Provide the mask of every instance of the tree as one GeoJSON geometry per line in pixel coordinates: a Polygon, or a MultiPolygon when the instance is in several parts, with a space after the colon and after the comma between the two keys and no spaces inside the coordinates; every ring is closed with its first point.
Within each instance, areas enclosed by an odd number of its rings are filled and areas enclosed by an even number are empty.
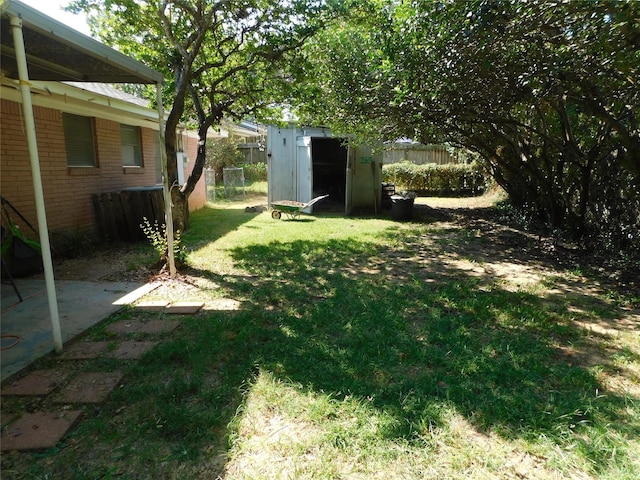
{"type": "Polygon", "coordinates": [[[236,119],[249,115],[264,116],[277,104],[277,94],[287,81],[287,58],[323,27],[339,10],[339,2],[329,5],[322,0],[179,0],[74,0],[69,9],[87,12],[93,30],[104,42],[162,72],[166,78],[165,95],[171,105],[165,131],[169,184],[177,183],[176,134],[179,123],[195,124],[198,132],[199,146],[194,168],[184,185],[172,189],[175,226],[181,231],[188,227],[188,198],[201,176],[206,159],[206,131],[226,117],[236,119]]]}
{"type": "Polygon", "coordinates": [[[368,136],[374,131],[390,139],[407,136],[424,141],[448,141],[480,153],[497,181],[509,194],[512,202],[553,230],[561,230],[584,240],[596,236],[613,246],[628,248],[640,246],[640,132],[637,115],[640,99],[637,81],[640,75],[640,3],[632,1],[569,2],[555,1],[476,0],[467,2],[378,2],[374,13],[348,27],[335,27],[307,46],[321,104],[306,105],[299,111],[308,118],[318,118],[338,129],[359,130],[368,136]],[[332,59],[343,59],[329,68],[332,59]]]}
{"type": "Polygon", "coordinates": [[[207,156],[205,164],[206,168],[213,170],[217,182],[223,180],[223,169],[227,167],[234,167],[244,162],[244,156],[238,147],[237,140],[228,137],[217,139],[207,139],[207,156]]]}

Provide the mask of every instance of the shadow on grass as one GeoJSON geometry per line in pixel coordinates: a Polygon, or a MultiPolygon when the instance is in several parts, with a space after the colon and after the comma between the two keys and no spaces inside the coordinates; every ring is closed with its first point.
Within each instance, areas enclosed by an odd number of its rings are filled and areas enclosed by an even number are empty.
{"type": "MultiPolygon", "coordinates": [[[[181,329],[129,367],[121,387],[71,434],[68,448],[53,452],[33,469],[41,473],[56,468],[62,478],[95,478],[109,472],[125,472],[131,478],[163,478],[175,473],[176,465],[198,465],[198,456],[207,451],[207,470],[189,478],[215,478],[224,471],[230,425],[260,369],[282,380],[334,398],[357,397],[394,420],[381,433],[391,440],[400,439],[420,444],[431,428],[447,423],[447,412],[460,413],[477,431],[531,441],[550,441],[562,449],[577,451],[592,462],[596,470],[609,468],[612,462],[625,463],[624,439],[640,436],[640,421],[628,406],[638,400],[608,391],[598,377],[602,369],[613,371],[616,355],[638,362],[635,353],[611,348],[592,365],[567,352],[600,352],[602,338],[584,333],[584,327],[575,322],[576,306],[597,313],[586,319],[605,319],[610,328],[624,313],[589,291],[559,280],[551,296],[509,290],[488,272],[482,275],[456,267],[452,259],[478,258],[483,261],[545,265],[545,260],[511,236],[478,236],[472,231],[437,229],[411,232],[393,226],[385,232],[392,248],[364,240],[322,239],[240,247],[231,250],[235,264],[248,275],[218,277],[205,269],[191,272],[214,280],[248,307],[238,312],[220,312],[183,318],[181,329]],[[402,244],[390,241],[404,234],[402,244]]],[[[211,208],[193,214],[188,244],[211,242],[255,217],[239,209],[222,214],[211,208]]],[[[126,317],[147,316],[129,311],[126,317]]]]}
{"type": "Polygon", "coordinates": [[[191,248],[195,249],[207,243],[213,242],[255,218],[261,212],[245,212],[245,206],[242,204],[235,208],[229,208],[221,209],[208,205],[190,214],[190,226],[188,230],[183,233],[183,242],[191,248]]]}
{"type": "Polygon", "coordinates": [[[589,436],[607,430],[623,437],[640,435],[640,422],[627,413],[628,398],[606,390],[597,377],[596,371],[574,363],[562,352],[565,347],[577,345],[586,350],[600,348],[572,321],[566,305],[548,311],[542,298],[532,294],[505,290],[489,279],[478,279],[440,262],[416,267],[412,254],[392,255],[367,242],[333,240],[244,247],[233,251],[236,263],[257,276],[240,292],[252,299],[256,309],[239,315],[229,326],[231,338],[225,349],[235,353],[228,365],[250,369],[256,365],[317,392],[372,399],[372,405],[396,418],[394,427],[385,433],[392,438],[414,439],[441,423],[443,409],[451,408],[460,413],[479,431],[496,433],[508,439],[551,439],[561,447],[576,447],[599,468],[604,468],[617,449],[615,442],[589,436]]]}

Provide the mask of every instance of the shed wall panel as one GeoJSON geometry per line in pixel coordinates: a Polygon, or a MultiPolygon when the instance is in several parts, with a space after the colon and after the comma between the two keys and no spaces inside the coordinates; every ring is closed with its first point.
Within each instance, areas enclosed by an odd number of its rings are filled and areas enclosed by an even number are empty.
{"type": "Polygon", "coordinates": [[[267,151],[268,165],[269,202],[281,200],[297,200],[297,165],[296,128],[287,128],[269,127],[267,151]]]}

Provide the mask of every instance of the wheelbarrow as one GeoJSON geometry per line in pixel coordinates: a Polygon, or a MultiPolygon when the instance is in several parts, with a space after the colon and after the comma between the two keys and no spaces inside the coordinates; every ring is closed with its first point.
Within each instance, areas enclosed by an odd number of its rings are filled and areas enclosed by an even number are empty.
{"type": "Polygon", "coordinates": [[[280,219],[283,213],[290,219],[297,219],[302,211],[323,199],[328,197],[330,195],[324,195],[313,198],[310,202],[304,203],[295,201],[283,200],[272,202],[271,205],[273,209],[271,215],[275,219],[280,219]]]}

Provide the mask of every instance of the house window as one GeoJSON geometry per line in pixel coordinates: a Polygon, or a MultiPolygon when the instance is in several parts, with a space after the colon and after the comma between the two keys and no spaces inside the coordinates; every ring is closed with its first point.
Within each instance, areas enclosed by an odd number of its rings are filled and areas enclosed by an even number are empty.
{"type": "Polygon", "coordinates": [[[63,125],[67,157],[67,163],[69,167],[97,167],[95,150],[94,131],[94,122],[92,118],[68,113],[63,113],[63,125]]]}
{"type": "Polygon", "coordinates": [[[160,140],[160,136],[158,132],[155,132],[153,136],[154,155],[155,161],[156,183],[161,185],[163,182],[163,175],[161,154],[160,147],[161,149],[160,140]]]}
{"type": "Polygon", "coordinates": [[[142,159],[141,136],[140,127],[121,124],[120,128],[121,136],[122,155],[123,161],[123,166],[128,167],[142,167],[142,159]]]}

